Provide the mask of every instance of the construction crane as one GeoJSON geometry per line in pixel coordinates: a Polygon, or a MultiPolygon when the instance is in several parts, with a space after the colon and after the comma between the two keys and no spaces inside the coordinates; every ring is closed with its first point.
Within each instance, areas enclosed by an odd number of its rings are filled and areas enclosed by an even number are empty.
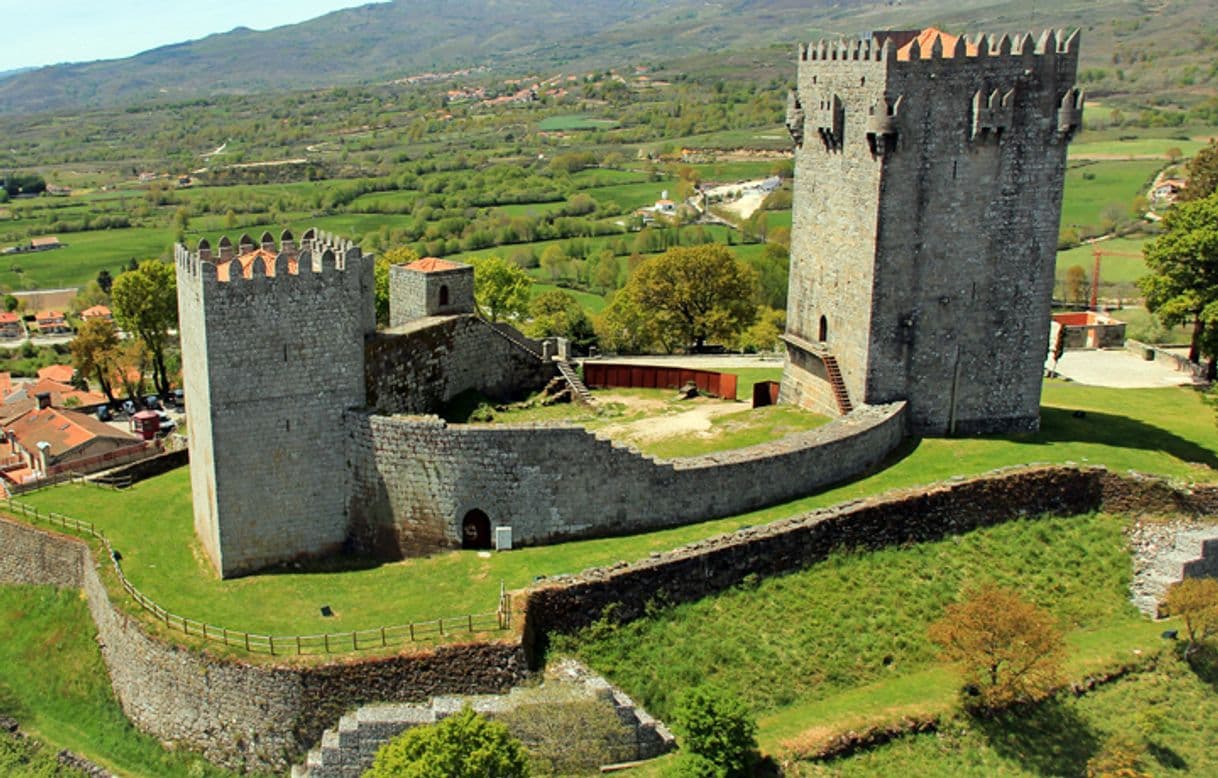
{"type": "Polygon", "coordinates": [[[1101,248],[1100,242],[1092,242],[1094,258],[1090,289],[1089,310],[1098,312],[1098,296],[1102,256],[1120,256],[1137,258],[1141,259],[1144,255],[1140,252],[1133,252],[1117,251],[1101,248]]]}

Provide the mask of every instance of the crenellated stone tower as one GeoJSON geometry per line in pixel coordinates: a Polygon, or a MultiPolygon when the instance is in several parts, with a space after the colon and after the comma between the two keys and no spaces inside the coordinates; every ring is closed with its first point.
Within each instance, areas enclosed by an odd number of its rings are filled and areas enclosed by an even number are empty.
{"type": "Polygon", "coordinates": [[[269,232],[257,244],[244,235],[235,248],[226,236],[215,249],[203,239],[194,253],[179,243],[175,253],[195,528],[206,553],[224,578],[273,564],[337,551],[348,537],[346,435],[341,414],[365,402],[364,337],[374,330],[373,259],[351,243],[310,229],[297,245],[290,232],[284,232],[278,247],[269,232]]]}
{"type": "Polygon", "coordinates": [[[837,414],[855,405],[908,400],[912,433],[934,435],[1019,432],[1037,430],[1067,144],[1081,124],[1082,96],[1075,85],[1080,33],[959,38],[933,30],[875,33],[867,40],[824,42],[799,47],[798,89],[789,98],[787,124],[797,148],[783,400],[837,414]]]}

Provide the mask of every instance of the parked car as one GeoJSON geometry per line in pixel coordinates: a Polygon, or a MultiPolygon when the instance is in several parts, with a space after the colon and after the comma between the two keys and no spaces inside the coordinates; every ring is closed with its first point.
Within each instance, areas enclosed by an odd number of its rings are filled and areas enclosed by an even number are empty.
{"type": "Polygon", "coordinates": [[[110,408],[107,406],[103,405],[96,408],[96,416],[99,421],[106,422],[112,420],[112,414],[110,408]]]}
{"type": "Polygon", "coordinates": [[[147,409],[152,410],[161,410],[161,405],[160,398],[154,394],[149,394],[144,399],[144,404],[147,409]]]}
{"type": "Polygon", "coordinates": [[[178,408],[184,408],[185,402],[184,391],[181,389],[174,389],[171,395],[172,403],[178,408]]]}
{"type": "Polygon", "coordinates": [[[136,414],[136,407],[134,401],[130,399],[123,401],[122,406],[121,406],[124,413],[129,416],[136,414]]]}

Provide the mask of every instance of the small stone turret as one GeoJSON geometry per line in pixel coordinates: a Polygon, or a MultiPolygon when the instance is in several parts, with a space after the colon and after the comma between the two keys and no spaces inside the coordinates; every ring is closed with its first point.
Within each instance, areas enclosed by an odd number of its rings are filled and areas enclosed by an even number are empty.
{"type": "Polygon", "coordinates": [[[474,284],[474,269],[472,265],[429,257],[406,264],[390,266],[390,326],[395,327],[423,317],[475,313],[474,284]]]}

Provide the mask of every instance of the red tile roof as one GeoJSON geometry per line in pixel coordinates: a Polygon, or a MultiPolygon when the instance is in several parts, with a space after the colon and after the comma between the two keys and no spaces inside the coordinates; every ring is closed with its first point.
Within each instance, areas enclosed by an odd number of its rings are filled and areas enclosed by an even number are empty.
{"type": "Polygon", "coordinates": [[[458,269],[463,265],[434,257],[425,257],[405,265],[406,269],[427,273],[432,272],[438,272],[458,269]]]}
{"type": "MultiPolygon", "coordinates": [[[[914,39],[897,49],[897,57],[898,61],[908,61],[911,57],[911,50],[915,40],[919,44],[921,60],[930,58],[933,45],[937,39],[942,42],[943,58],[952,58],[959,36],[955,36],[933,27],[922,29],[915,39],[914,39]]],[[[965,40],[966,56],[976,56],[978,52],[978,46],[965,40]]]]}
{"type": "Polygon", "coordinates": [[[50,321],[60,321],[64,320],[64,316],[62,312],[52,310],[38,311],[36,317],[37,322],[50,321]]]}
{"type": "Polygon", "coordinates": [[[81,318],[86,320],[94,318],[112,318],[112,311],[107,306],[101,305],[95,305],[81,312],[81,318]]]}
{"type": "Polygon", "coordinates": [[[71,365],[57,364],[41,368],[37,370],[37,375],[39,379],[46,379],[63,384],[69,384],[76,372],[75,368],[71,365]]]}
{"type": "Polygon", "coordinates": [[[10,312],[0,312],[0,324],[6,324],[19,323],[21,318],[16,313],[10,312]]]}
{"type": "Polygon", "coordinates": [[[39,442],[49,443],[48,455],[59,457],[97,438],[107,438],[135,442],[137,438],[85,414],[72,411],[46,408],[32,410],[10,423],[7,429],[26,451],[37,454],[39,442]]]}

